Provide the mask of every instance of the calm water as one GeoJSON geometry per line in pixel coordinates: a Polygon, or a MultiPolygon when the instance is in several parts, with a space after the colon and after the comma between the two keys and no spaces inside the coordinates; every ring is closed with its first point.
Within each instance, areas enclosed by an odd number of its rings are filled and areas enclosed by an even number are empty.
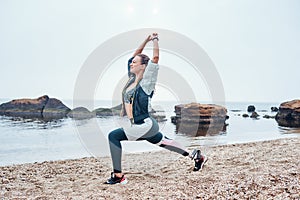
{"type": "MultiPolygon", "coordinates": [[[[104,118],[98,118],[76,122],[71,119],[65,119],[49,122],[15,119],[0,116],[0,166],[15,164],[34,162],[40,162],[48,160],[57,160],[87,157],[92,155],[97,156],[108,155],[107,134],[118,126],[116,117],[104,118]]],[[[226,106],[230,118],[225,122],[228,124],[226,132],[217,136],[209,137],[187,137],[183,135],[175,133],[175,127],[170,121],[170,117],[175,115],[174,110],[175,102],[164,102],[158,103],[152,102],[155,109],[163,110],[167,117],[168,121],[160,123],[160,130],[168,136],[173,138],[180,142],[186,146],[200,145],[207,147],[213,145],[239,143],[268,140],[291,137],[300,137],[300,129],[292,129],[279,127],[274,119],[265,119],[261,117],[266,114],[271,115],[276,115],[270,111],[271,106],[279,107],[279,103],[254,103],[256,110],[260,116],[258,120],[249,118],[243,118],[241,115],[245,113],[249,103],[227,103],[226,106]]],[[[136,152],[152,150],[158,150],[159,148],[146,142],[123,142],[124,152],[136,152]]],[[[100,101],[96,103],[95,107],[101,107],[110,106],[108,102],[100,101]]],[[[67,106],[72,107],[71,101],[63,101],[67,106]]],[[[0,103],[8,101],[2,99],[0,103]]]]}

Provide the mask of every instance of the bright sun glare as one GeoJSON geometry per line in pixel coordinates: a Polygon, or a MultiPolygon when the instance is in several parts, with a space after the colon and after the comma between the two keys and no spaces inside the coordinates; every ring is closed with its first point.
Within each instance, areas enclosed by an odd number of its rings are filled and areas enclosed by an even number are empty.
{"type": "Polygon", "coordinates": [[[155,15],[158,14],[158,8],[153,8],[152,13],[153,14],[155,15]]]}
{"type": "Polygon", "coordinates": [[[130,13],[132,13],[134,11],[134,7],[132,5],[128,5],[127,7],[127,11],[130,13]]]}

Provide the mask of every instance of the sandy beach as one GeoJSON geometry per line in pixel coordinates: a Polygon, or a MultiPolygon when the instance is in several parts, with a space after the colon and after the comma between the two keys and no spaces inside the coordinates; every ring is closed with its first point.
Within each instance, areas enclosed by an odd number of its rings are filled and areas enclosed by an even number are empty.
{"type": "Polygon", "coordinates": [[[73,160],[55,161],[0,167],[0,199],[300,199],[300,137],[294,138],[242,144],[226,145],[204,148],[209,159],[202,171],[192,172],[193,162],[189,159],[166,150],[123,155],[123,170],[129,182],[125,185],[107,185],[103,184],[110,175],[111,169],[111,161],[109,157],[99,159],[91,158],[86,158],[73,160]]]}

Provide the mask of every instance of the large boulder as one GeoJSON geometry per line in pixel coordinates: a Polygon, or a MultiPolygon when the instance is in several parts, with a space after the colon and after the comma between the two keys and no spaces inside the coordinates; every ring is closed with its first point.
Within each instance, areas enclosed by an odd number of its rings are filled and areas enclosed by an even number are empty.
{"type": "Polygon", "coordinates": [[[66,117],[66,115],[69,111],[70,109],[66,106],[59,100],[52,98],[50,98],[46,95],[45,95],[35,99],[17,99],[0,105],[0,115],[3,115],[15,117],[29,118],[50,119],[56,119],[66,117]]]}
{"type": "Polygon", "coordinates": [[[12,116],[15,117],[34,118],[43,118],[43,110],[47,103],[49,99],[48,95],[44,95],[36,99],[19,99],[13,100],[9,102],[1,104],[0,107],[0,115],[12,116]]]}
{"type": "Polygon", "coordinates": [[[192,103],[188,104],[175,105],[175,110],[176,116],[171,118],[172,123],[176,124],[176,132],[182,133],[191,136],[196,136],[215,135],[220,133],[226,131],[226,126],[225,122],[228,117],[226,108],[222,106],[213,104],[207,104],[192,103]]]}
{"type": "Polygon", "coordinates": [[[275,117],[276,120],[279,126],[292,127],[300,127],[300,100],[294,100],[286,102],[280,104],[279,110],[275,117]]]}
{"type": "Polygon", "coordinates": [[[49,98],[49,99],[45,106],[43,110],[43,118],[46,119],[58,119],[66,117],[68,112],[70,111],[70,108],[69,108],[65,105],[59,100],[54,98],[49,98]]]}

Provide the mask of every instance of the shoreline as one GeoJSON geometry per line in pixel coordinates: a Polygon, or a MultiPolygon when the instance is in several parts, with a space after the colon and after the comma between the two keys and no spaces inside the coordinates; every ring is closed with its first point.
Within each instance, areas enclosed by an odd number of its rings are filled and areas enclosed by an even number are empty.
{"type": "Polygon", "coordinates": [[[124,172],[129,181],[127,185],[106,185],[102,184],[110,176],[111,168],[111,161],[109,157],[98,159],[89,157],[85,158],[55,161],[47,161],[40,163],[31,163],[0,167],[1,173],[0,197],[4,199],[19,198],[42,199],[64,198],[71,199],[143,199],[192,199],[199,198],[203,199],[218,198],[222,199],[235,198],[253,198],[258,199],[273,198],[282,199],[286,198],[295,199],[300,198],[300,160],[300,137],[237,144],[229,144],[204,148],[209,159],[203,170],[199,172],[192,172],[193,161],[175,153],[165,150],[139,153],[123,154],[122,163],[124,172]]]}
{"type": "MultiPolygon", "coordinates": [[[[291,139],[295,138],[300,137],[300,134],[299,136],[295,135],[291,135],[287,137],[272,138],[270,139],[260,139],[253,141],[239,141],[227,142],[223,143],[221,139],[214,139],[219,141],[214,144],[202,145],[204,143],[195,145],[196,144],[191,144],[185,148],[190,150],[195,147],[205,149],[209,149],[213,147],[225,146],[232,145],[247,144],[261,142],[267,142],[279,140],[284,139],[291,139]]],[[[46,160],[34,161],[30,162],[30,161],[22,163],[3,164],[2,166],[0,163],[0,168],[3,167],[12,167],[20,165],[36,164],[41,163],[49,162],[53,162],[68,161],[86,159],[93,158],[95,157],[91,155],[89,156],[85,156],[74,158],[68,158],[56,159],[50,160],[52,159],[46,160]]],[[[136,154],[141,154],[155,152],[159,152],[163,150],[163,148],[147,143],[146,144],[151,146],[146,147],[145,150],[142,150],[134,152],[133,153],[132,149],[128,151],[125,150],[125,145],[123,142],[123,154],[127,155],[136,154]],[[153,146],[155,147],[150,147],[153,146]]],[[[110,156],[100,156],[102,157],[98,157],[95,159],[104,158],[102,159],[106,159],[110,156]]],[[[212,143],[213,143],[209,140],[205,142],[212,143]]],[[[136,146],[134,145],[136,149],[137,147],[136,146]]],[[[298,132],[295,133],[298,134],[298,132]]],[[[86,153],[89,154],[91,153],[86,153]]]]}

